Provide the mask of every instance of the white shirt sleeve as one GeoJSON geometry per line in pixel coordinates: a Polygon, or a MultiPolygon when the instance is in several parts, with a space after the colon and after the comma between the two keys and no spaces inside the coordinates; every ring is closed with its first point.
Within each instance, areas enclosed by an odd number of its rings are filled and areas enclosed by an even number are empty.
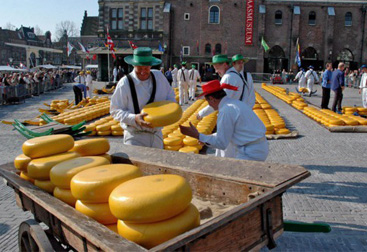
{"type": "Polygon", "coordinates": [[[206,116],[212,113],[213,111],[214,113],[214,110],[211,106],[207,105],[207,106],[200,110],[198,113],[199,116],[202,117],[206,116]]]}
{"type": "Polygon", "coordinates": [[[249,73],[247,73],[247,78],[248,90],[249,94],[248,92],[249,97],[248,100],[248,104],[250,107],[251,108],[255,105],[256,99],[254,88],[254,84],[253,82],[252,75],[249,73]]]}
{"type": "Polygon", "coordinates": [[[224,150],[226,149],[229,143],[232,138],[232,135],[234,131],[234,126],[236,122],[236,116],[234,112],[235,111],[228,110],[224,110],[219,112],[217,120],[217,131],[215,134],[209,135],[199,134],[199,140],[209,146],[217,149],[224,150]]]}

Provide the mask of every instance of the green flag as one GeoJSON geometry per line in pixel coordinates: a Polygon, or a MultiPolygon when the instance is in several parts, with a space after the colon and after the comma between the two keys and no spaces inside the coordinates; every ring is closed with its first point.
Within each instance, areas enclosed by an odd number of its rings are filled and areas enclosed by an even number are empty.
{"type": "Polygon", "coordinates": [[[263,37],[262,38],[261,43],[266,53],[269,49],[270,49],[263,37]]]}

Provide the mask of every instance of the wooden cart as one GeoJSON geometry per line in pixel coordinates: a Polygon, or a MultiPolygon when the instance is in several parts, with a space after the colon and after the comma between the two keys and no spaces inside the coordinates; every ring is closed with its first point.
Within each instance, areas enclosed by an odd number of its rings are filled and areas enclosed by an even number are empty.
{"type": "MultiPolygon", "coordinates": [[[[286,189],[311,175],[304,167],[293,165],[272,164],[263,162],[243,161],[232,159],[167,151],[133,146],[121,146],[121,152],[113,155],[113,163],[131,163],[140,167],[144,174],[177,174],[186,178],[192,187],[194,197],[193,202],[207,203],[205,207],[199,208],[202,220],[200,226],[161,244],[150,251],[173,250],[210,251],[222,251],[257,250],[266,245],[271,249],[276,246],[274,240],[282,234],[283,228],[282,195],[286,189]]],[[[19,243],[20,249],[33,251],[41,247],[46,251],[52,250],[73,249],[79,251],[147,251],[136,244],[126,240],[107,228],[24,180],[17,175],[11,163],[0,166],[0,175],[4,177],[10,187],[14,189],[17,203],[24,211],[31,211],[36,221],[30,220],[21,224],[19,230],[19,243]],[[42,222],[49,228],[45,231],[39,226],[37,222],[42,222]]]]}

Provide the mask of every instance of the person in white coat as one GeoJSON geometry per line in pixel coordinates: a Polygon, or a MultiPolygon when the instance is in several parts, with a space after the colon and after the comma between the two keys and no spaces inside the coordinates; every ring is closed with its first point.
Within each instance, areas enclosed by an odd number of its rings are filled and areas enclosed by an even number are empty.
{"type": "Polygon", "coordinates": [[[244,66],[244,64],[249,61],[240,54],[237,54],[232,57],[232,65],[235,69],[241,76],[240,76],[244,84],[244,91],[242,99],[240,97],[240,100],[244,101],[248,106],[252,108],[255,104],[256,99],[255,96],[254,85],[251,73],[245,71],[244,66]]]}
{"type": "Polygon", "coordinates": [[[180,130],[184,134],[197,139],[202,143],[210,147],[225,151],[229,145],[233,145],[233,151],[219,157],[226,157],[246,160],[265,161],[268,155],[269,149],[267,140],[265,135],[266,129],[262,122],[248,105],[243,102],[236,99],[229,98],[223,89],[231,90],[235,92],[238,88],[224,83],[221,84],[218,80],[214,80],[207,83],[202,86],[203,92],[202,94],[213,109],[218,110],[217,127],[217,132],[213,134],[209,135],[200,134],[194,126],[190,123],[189,127],[180,126],[180,130]]]}
{"type": "Polygon", "coordinates": [[[198,79],[199,80],[201,84],[201,78],[199,73],[197,69],[196,71],[196,65],[193,64],[191,67],[192,67],[189,71],[189,98],[190,100],[194,100],[195,98],[195,94],[197,83],[198,79]]]}
{"type": "Polygon", "coordinates": [[[159,65],[162,61],[152,56],[152,52],[151,48],[145,47],[140,47],[135,49],[133,54],[124,58],[125,63],[135,66],[133,70],[122,78],[118,83],[115,91],[111,98],[110,113],[114,119],[120,122],[124,132],[124,144],[158,148],[163,149],[163,138],[161,128],[152,128],[151,123],[145,121],[144,118],[147,114],[141,112],[142,108],[149,103],[168,100],[176,103],[174,92],[164,75],[158,70],[151,70],[151,66],[159,65]]]}
{"type": "Polygon", "coordinates": [[[178,87],[177,80],[178,67],[177,64],[174,64],[174,68],[171,72],[172,76],[172,88],[176,88],[178,87]]]}
{"type": "Polygon", "coordinates": [[[314,70],[314,68],[311,64],[309,67],[309,70],[306,72],[305,77],[307,80],[307,87],[309,94],[309,96],[311,96],[313,92],[313,88],[314,84],[315,83],[319,82],[319,78],[317,74],[314,70]]]}
{"type": "Polygon", "coordinates": [[[74,78],[74,82],[82,84],[85,84],[85,79],[84,72],[82,71],[80,71],[78,76],[74,78]]]}
{"type": "Polygon", "coordinates": [[[179,103],[181,106],[188,103],[188,90],[189,76],[188,71],[186,68],[186,62],[181,62],[182,66],[181,69],[178,70],[177,77],[178,84],[179,90],[179,103]]]}
{"type": "Polygon", "coordinates": [[[307,87],[306,86],[306,81],[305,72],[304,68],[300,68],[300,70],[296,75],[294,79],[294,81],[297,81],[298,79],[298,88],[299,92],[302,92],[303,88],[307,87]]]}
{"type": "Polygon", "coordinates": [[[360,82],[359,90],[359,94],[362,94],[362,104],[364,108],[367,108],[367,66],[365,65],[363,65],[361,66],[362,74],[360,82]]]}
{"type": "Polygon", "coordinates": [[[88,96],[90,98],[92,98],[93,94],[93,79],[91,75],[91,72],[90,71],[86,71],[87,76],[86,77],[86,84],[88,96]]]}
{"type": "Polygon", "coordinates": [[[117,82],[118,71],[117,67],[114,67],[113,72],[113,82],[117,82]]]}

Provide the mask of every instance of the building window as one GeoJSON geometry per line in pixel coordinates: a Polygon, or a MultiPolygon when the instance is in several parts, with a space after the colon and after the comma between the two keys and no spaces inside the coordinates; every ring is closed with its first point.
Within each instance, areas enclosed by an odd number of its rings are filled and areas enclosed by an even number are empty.
{"type": "Polygon", "coordinates": [[[212,24],[219,24],[219,19],[220,15],[219,8],[216,6],[212,6],[211,8],[210,6],[209,13],[209,23],[212,24]]]}
{"type": "Polygon", "coordinates": [[[275,13],[275,24],[281,25],[282,23],[282,12],[279,10],[278,9],[275,13]]]}
{"type": "Polygon", "coordinates": [[[185,13],[184,16],[184,20],[190,20],[190,13],[185,13]]]}
{"type": "Polygon", "coordinates": [[[121,8],[114,8],[110,10],[110,26],[112,30],[122,30],[123,28],[123,9],[121,8]]]}
{"type": "Polygon", "coordinates": [[[222,48],[221,44],[216,44],[215,47],[215,54],[221,54],[222,52],[222,48]]]}
{"type": "Polygon", "coordinates": [[[190,47],[188,46],[183,46],[183,55],[186,56],[190,55],[190,47]]]}
{"type": "Polygon", "coordinates": [[[309,19],[308,24],[311,25],[316,25],[316,13],[313,11],[312,10],[309,14],[309,19]]]}
{"type": "Polygon", "coordinates": [[[345,15],[345,26],[352,26],[352,14],[351,12],[347,12],[345,15]]]}
{"type": "Polygon", "coordinates": [[[211,54],[211,43],[210,45],[209,43],[205,45],[205,54],[211,54]]]}
{"type": "Polygon", "coordinates": [[[140,29],[145,30],[153,30],[153,8],[141,8],[140,19],[140,29]]]}

